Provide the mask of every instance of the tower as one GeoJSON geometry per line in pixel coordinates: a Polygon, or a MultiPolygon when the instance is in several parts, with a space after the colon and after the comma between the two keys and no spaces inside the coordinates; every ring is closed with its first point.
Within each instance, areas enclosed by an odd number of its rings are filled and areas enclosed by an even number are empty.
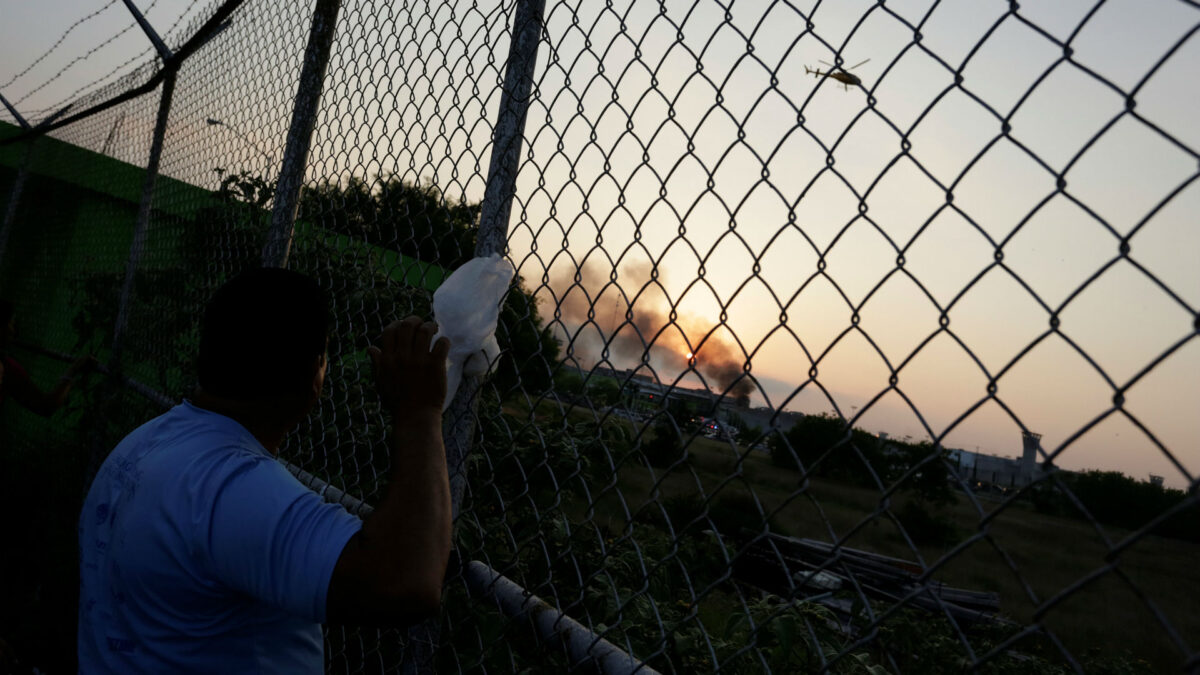
{"type": "Polygon", "coordinates": [[[1023,484],[1027,484],[1032,481],[1036,469],[1038,452],[1040,448],[1040,442],[1041,434],[1026,431],[1022,431],[1023,452],[1020,464],[1020,473],[1023,484]]]}

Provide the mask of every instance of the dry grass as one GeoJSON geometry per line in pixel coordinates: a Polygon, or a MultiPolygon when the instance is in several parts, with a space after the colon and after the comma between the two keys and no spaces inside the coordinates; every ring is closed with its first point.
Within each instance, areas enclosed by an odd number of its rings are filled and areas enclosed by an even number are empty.
{"type": "MultiPolygon", "coordinates": [[[[753,492],[776,527],[784,534],[828,541],[841,540],[847,546],[912,560],[937,568],[932,577],[955,587],[997,592],[1001,599],[1001,613],[1023,624],[1040,622],[1053,631],[1077,659],[1086,655],[1129,656],[1147,661],[1158,671],[1179,671],[1184,658],[1155,613],[1139,595],[1149,600],[1170,623],[1184,644],[1193,649],[1200,641],[1200,613],[1193,608],[1200,595],[1200,545],[1147,535],[1111,561],[1105,537],[1116,546],[1131,533],[1072,519],[1037,513],[1023,501],[1001,507],[1000,500],[981,495],[977,505],[961,494],[943,513],[958,532],[958,539],[944,546],[910,546],[890,518],[880,513],[879,490],[817,478],[801,491],[799,473],[775,466],[765,452],[739,450],[725,442],[696,437],[688,443],[689,461],[670,470],[650,469],[633,454],[622,463],[618,478],[620,497],[635,516],[644,506],[654,511],[670,498],[702,495],[711,500],[753,492]],[[982,534],[975,542],[951,555],[957,544],[982,534]],[[1074,591],[1070,588],[1096,572],[1102,574],[1074,591]]],[[[590,517],[611,532],[622,532],[627,524],[617,496],[609,492],[590,505],[571,498],[563,506],[572,518],[590,517]]],[[[593,412],[572,408],[566,412],[572,422],[594,421],[593,412]]],[[[606,424],[634,429],[630,421],[609,417],[606,424]]],[[[908,495],[893,495],[890,507],[902,506],[908,495]]],[[[561,419],[561,412],[546,410],[543,416],[561,419]]]]}
{"type": "MultiPolygon", "coordinates": [[[[1154,536],[1145,537],[1115,560],[1118,571],[1110,571],[1069,594],[1039,615],[1036,610],[1087,576],[1108,567],[1108,548],[1096,527],[1086,522],[1036,513],[1023,503],[1011,504],[983,526],[984,517],[1001,505],[998,501],[981,501],[978,507],[962,496],[944,511],[960,535],[951,545],[910,547],[890,518],[880,514],[880,491],[821,479],[812,480],[807,490],[799,490],[799,473],[774,466],[765,453],[753,452],[743,457],[726,443],[699,438],[689,444],[690,461],[664,477],[659,470],[654,478],[644,466],[629,465],[620,472],[620,490],[632,510],[655,500],[702,493],[712,499],[752,490],[773,520],[785,534],[829,541],[844,537],[844,545],[938,566],[934,578],[954,586],[999,593],[1002,614],[1022,623],[1043,621],[1077,657],[1096,652],[1106,655],[1130,655],[1150,662],[1157,670],[1179,670],[1183,656],[1167,636],[1167,631],[1122,575],[1155,604],[1189,646],[1200,642],[1200,613],[1193,608],[1200,591],[1200,545],[1154,536]],[[947,557],[956,544],[982,532],[986,534],[967,548],[947,557]]],[[[596,514],[617,531],[624,525],[617,511],[597,503],[596,514]]],[[[1127,532],[1105,527],[1104,532],[1114,544],[1128,536],[1127,532]]],[[[893,496],[892,507],[902,504],[907,496],[893,496]]]]}

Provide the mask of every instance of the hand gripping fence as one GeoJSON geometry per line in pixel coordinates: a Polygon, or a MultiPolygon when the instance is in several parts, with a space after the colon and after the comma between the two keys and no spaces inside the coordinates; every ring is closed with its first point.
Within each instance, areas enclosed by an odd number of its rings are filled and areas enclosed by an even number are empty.
{"type": "Polygon", "coordinates": [[[81,489],[118,439],[192,390],[199,312],[218,285],[249,266],[286,266],[317,278],[334,302],[327,392],[280,453],[289,470],[325,499],[367,516],[388,475],[387,425],[374,393],[365,349],[393,318],[429,314],[433,289],[474,255],[504,254],[519,272],[500,310],[500,357],[489,377],[465,381],[444,419],[454,506],[454,548],[439,618],[404,630],[325,626],[327,672],[1037,672],[1195,672],[1200,669],[1196,406],[1200,368],[1200,278],[1197,274],[1200,144],[1190,112],[1200,54],[1200,5],[1186,0],[1053,4],[918,2],[804,3],[287,0],[193,1],[165,32],[158,3],[113,2],[89,9],[41,54],[0,74],[0,297],[14,303],[19,335],[4,354],[45,388],[81,352],[102,363],[53,418],[39,418],[9,399],[0,409],[0,449],[13,512],[40,505],[20,537],[31,555],[3,562],[6,604],[0,635],[32,667],[69,670],[74,616],[72,550],[81,489]],[[99,15],[124,12],[120,33],[87,34],[99,15]],[[109,50],[136,37],[141,55],[122,63],[109,50]],[[100,59],[104,76],[79,83],[75,67],[100,59]]]}

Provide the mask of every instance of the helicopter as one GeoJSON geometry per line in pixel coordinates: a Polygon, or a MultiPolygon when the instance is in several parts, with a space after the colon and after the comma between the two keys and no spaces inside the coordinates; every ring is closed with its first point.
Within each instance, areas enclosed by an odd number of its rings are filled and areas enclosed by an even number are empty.
{"type": "Polygon", "coordinates": [[[812,74],[816,77],[826,76],[834,79],[843,84],[843,88],[848,91],[849,86],[854,85],[861,85],[861,79],[848,71],[858,67],[870,61],[869,58],[848,68],[842,68],[819,59],[819,63],[826,65],[829,69],[823,72],[816,68],[809,68],[806,64],[805,68],[806,74],[812,74]]]}

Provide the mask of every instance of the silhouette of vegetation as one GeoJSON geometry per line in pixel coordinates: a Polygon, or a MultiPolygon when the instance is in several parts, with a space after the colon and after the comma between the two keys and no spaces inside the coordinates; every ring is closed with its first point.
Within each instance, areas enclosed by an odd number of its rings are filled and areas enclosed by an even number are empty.
{"type": "Polygon", "coordinates": [[[662,414],[654,425],[653,432],[643,444],[642,451],[649,463],[656,467],[667,467],[678,461],[684,454],[680,430],[670,414],[662,414]]]}
{"type": "Polygon", "coordinates": [[[474,256],[477,221],[481,205],[463,200],[449,201],[435,185],[428,183],[416,184],[391,175],[370,181],[355,176],[341,182],[325,181],[304,189],[300,201],[300,216],[327,230],[345,235],[450,269],[456,268],[474,256]]]}
{"type": "MultiPolygon", "coordinates": [[[[370,181],[355,176],[341,182],[325,181],[301,191],[299,216],[324,231],[340,234],[452,271],[474,257],[478,219],[482,205],[464,200],[449,200],[434,184],[406,182],[395,175],[370,181]]],[[[491,381],[503,396],[519,392],[539,393],[550,387],[559,357],[559,346],[537,309],[539,300],[525,288],[524,280],[518,276],[502,307],[497,336],[504,354],[491,381]]]]}
{"type": "MultiPolygon", "coordinates": [[[[1150,524],[1158,517],[1174,509],[1172,515],[1152,527],[1151,532],[1163,536],[1200,543],[1200,511],[1197,494],[1138,480],[1116,471],[1101,471],[1093,470],[1075,473],[1059,472],[1058,479],[1070,491],[1091,517],[1103,524],[1136,531],[1150,524]]],[[[1082,519],[1087,517],[1064,491],[1052,481],[1043,481],[1030,490],[1030,500],[1039,512],[1082,519]]]]}
{"type": "Polygon", "coordinates": [[[879,438],[861,429],[851,429],[841,418],[826,414],[806,415],[784,434],[772,436],[768,444],[773,463],[780,467],[804,472],[810,475],[838,479],[852,484],[881,487],[902,480],[902,488],[914,492],[917,497],[935,506],[947,504],[953,500],[953,488],[949,481],[949,469],[945,459],[947,451],[928,442],[916,443],[879,438]]]}

